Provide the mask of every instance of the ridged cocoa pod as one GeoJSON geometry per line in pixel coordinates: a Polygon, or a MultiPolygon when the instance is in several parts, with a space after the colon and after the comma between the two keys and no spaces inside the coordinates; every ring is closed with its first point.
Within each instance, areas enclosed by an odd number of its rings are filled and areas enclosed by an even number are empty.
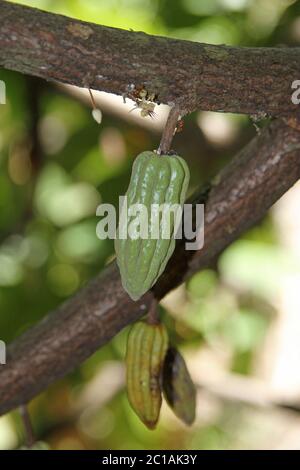
{"type": "MultiPolygon", "coordinates": [[[[141,204],[147,209],[149,215],[147,227],[145,231],[147,236],[136,238],[127,233],[127,238],[123,240],[125,224],[123,219],[120,220],[115,242],[115,249],[123,286],[133,300],[137,300],[154,285],[158,278],[163,272],[175,248],[175,242],[176,218],[172,209],[176,205],[179,209],[183,206],[189,181],[189,170],[185,160],[178,156],[158,155],[150,150],[140,154],[134,161],[130,183],[126,194],[128,209],[134,205],[141,204]],[[151,215],[151,208],[153,204],[160,206],[164,204],[165,211],[158,221],[154,211],[151,215]]],[[[135,218],[136,220],[136,215],[128,218],[128,228],[135,218]]]]}
{"type": "Polygon", "coordinates": [[[128,337],[126,358],[127,378],[127,392],[129,401],[133,409],[145,425],[151,429],[155,428],[159,417],[162,400],[162,392],[161,385],[163,365],[168,345],[168,334],[163,324],[149,324],[145,322],[137,322],[131,329],[128,337]]]}
{"type": "Polygon", "coordinates": [[[191,378],[184,360],[180,353],[174,348],[169,348],[166,355],[163,372],[163,391],[165,399],[177,417],[185,423],[185,424],[190,425],[194,422],[196,409],[196,390],[193,382],[191,378]]]}

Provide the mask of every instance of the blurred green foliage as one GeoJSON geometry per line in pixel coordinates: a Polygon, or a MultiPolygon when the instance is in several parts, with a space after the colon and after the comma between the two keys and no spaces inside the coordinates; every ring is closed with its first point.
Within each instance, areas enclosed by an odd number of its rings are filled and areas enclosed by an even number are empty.
{"type": "MultiPolygon", "coordinates": [[[[8,343],[76,291],[103,268],[113,255],[112,241],[97,239],[95,210],[100,202],[118,203],[118,198],[126,189],[133,159],[140,151],[157,147],[159,137],[156,133],[134,124],[113,113],[106,114],[100,127],[92,120],[89,108],[79,100],[53,85],[1,69],[0,78],[7,84],[7,103],[0,110],[0,338],[8,343]]],[[[202,419],[200,402],[197,423],[189,430],[173,420],[165,407],[161,423],[156,431],[150,432],[140,423],[129,407],[122,382],[122,364],[127,333],[126,329],[71,374],[34,400],[30,407],[37,436],[54,448],[143,449],[185,449],[238,447],[237,430],[243,428],[243,415],[236,411],[233,419],[230,406],[222,404],[209,420],[202,419]],[[90,404],[82,407],[77,405],[99,375],[98,393],[92,392],[90,404]]],[[[175,308],[162,307],[162,314],[169,328],[172,341],[177,343],[189,359],[203,349],[227,351],[227,370],[251,375],[257,354],[275,314],[273,296],[283,274],[297,269],[295,260],[289,258],[280,245],[272,219],[270,215],[259,226],[231,246],[221,257],[216,270],[207,270],[197,274],[187,283],[182,302],[175,308]]],[[[20,3],[106,25],[208,43],[255,46],[268,46],[280,44],[300,45],[300,2],[291,0],[131,0],[27,0],[20,3]]],[[[192,176],[191,190],[208,180],[232,157],[235,151],[256,133],[248,118],[221,116],[222,121],[208,126],[234,130],[233,138],[219,142],[202,127],[203,119],[210,123],[208,112],[186,118],[186,129],[174,141],[190,164],[192,176]],[[190,144],[189,131],[193,134],[194,144],[190,144]]],[[[14,412],[0,420],[0,448],[13,448],[23,443],[22,428],[18,414],[14,412]]]]}

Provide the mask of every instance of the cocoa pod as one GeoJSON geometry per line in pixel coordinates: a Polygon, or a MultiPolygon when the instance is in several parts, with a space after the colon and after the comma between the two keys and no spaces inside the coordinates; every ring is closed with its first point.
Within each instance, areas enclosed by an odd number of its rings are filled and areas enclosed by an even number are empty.
{"type": "MultiPolygon", "coordinates": [[[[133,165],[130,183],[126,194],[128,209],[137,205],[142,205],[148,211],[147,224],[144,236],[133,236],[127,231],[122,216],[120,219],[115,241],[115,249],[123,286],[133,300],[137,300],[152,287],[163,272],[175,248],[176,225],[184,202],[189,181],[189,170],[185,160],[178,156],[160,155],[150,151],[145,151],[136,158],[133,165]],[[157,211],[157,207],[161,207],[161,212],[157,211]],[[175,213],[174,207],[178,207],[175,213]]],[[[137,218],[136,214],[128,217],[128,227],[137,218]]]]}
{"type": "Polygon", "coordinates": [[[190,425],[195,421],[196,403],[196,390],[187,368],[186,364],[182,356],[175,348],[171,347],[167,352],[164,364],[163,375],[163,391],[165,399],[176,416],[186,424],[190,425]]]}
{"type": "Polygon", "coordinates": [[[163,324],[150,324],[140,321],[133,325],[128,336],[126,358],[126,372],[127,392],[129,401],[133,409],[145,425],[151,429],[155,428],[159,417],[162,400],[162,392],[161,385],[163,365],[168,345],[168,334],[163,324]]]}

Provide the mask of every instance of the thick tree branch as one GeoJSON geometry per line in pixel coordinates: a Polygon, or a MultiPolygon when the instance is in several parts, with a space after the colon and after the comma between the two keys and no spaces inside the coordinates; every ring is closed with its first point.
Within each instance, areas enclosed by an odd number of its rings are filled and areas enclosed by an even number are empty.
{"type": "Polygon", "coordinates": [[[205,244],[203,249],[197,252],[185,251],[183,241],[179,244],[163,275],[153,290],[149,292],[138,302],[133,302],[123,290],[115,263],[107,267],[102,273],[75,296],[15,341],[9,348],[6,366],[0,366],[0,415],[31,399],[54,381],[62,377],[107,342],[124,327],[144,315],[153,300],[153,296],[159,299],[196,271],[209,265],[223,249],[242,233],[262,218],[270,206],[300,178],[300,132],[279,121],[275,121],[249,144],[240,153],[218,177],[208,193],[202,193],[195,198],[195,202],[202,202],[206,198],[205,233],[205,244]]]}
{"type": "Polygon", "coordinates": [[[160,102],[178,106],[184,112],[190,112],[196,109],[256,114],[266,113],[275,116],[300,111],[298,107],[291,102],[291,82],[300,78],[300,48],[239,48],[220,45],[216,46],[149,35],[144,33],[121,30],[78,21],[60,15],[48,13],[0,0],[0,66],[9,69],[50,80],[111,92],[121,95],[126,93],[133,84],[137,88],[144,85],[149,92],[154,92],[160,102]]]}

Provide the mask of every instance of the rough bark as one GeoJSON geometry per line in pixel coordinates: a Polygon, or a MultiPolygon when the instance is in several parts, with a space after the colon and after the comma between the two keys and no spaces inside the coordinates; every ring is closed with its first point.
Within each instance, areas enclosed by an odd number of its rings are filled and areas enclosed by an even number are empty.
{"type": "Polygon", "coordinates": [[[155,92],[158,100],[171,105],[176,104],[184,112],[190,112],[196,109],[242,113],[258,115],[265,114],[277,116],[300,110],[291,100],[293,80],[300,80],[300,48],[247,48],[212,45],[148,35],[142,32],[127,31],[79,21],[55,14],[48,13],[0,0],[0,66],[9,69],[50,80],[106,91],[121,95],[126,94],[130,85],[135,85],[136,89],[144,85],[149,92],[155,92]]]}
{"type": "Polygon", "coordinates": [[[107,267],[102,273],[75,296],[15,341],[9,348],[6,366],[0,367],[0,415],[31,399],[54,381],[62,377],[107,342],[124,327],[144,315],[154,296],[158,299],[189,277],[196,271],[211,264],[222,250],[242,233],[262,218],[268,208],[300,178],[300,132],[279,121],[275,121],[246,146],[224,171],[218,176],[209,191],[204,191],[194,198],[194,203],[206,201],[205,230],[205,241],[204,248],[197,252],[186,252],[182,241],[178,246],[163,275],[153,290],[149,292],[138,302],[132,302],[123,289],[115,263],[107,267]]]}

